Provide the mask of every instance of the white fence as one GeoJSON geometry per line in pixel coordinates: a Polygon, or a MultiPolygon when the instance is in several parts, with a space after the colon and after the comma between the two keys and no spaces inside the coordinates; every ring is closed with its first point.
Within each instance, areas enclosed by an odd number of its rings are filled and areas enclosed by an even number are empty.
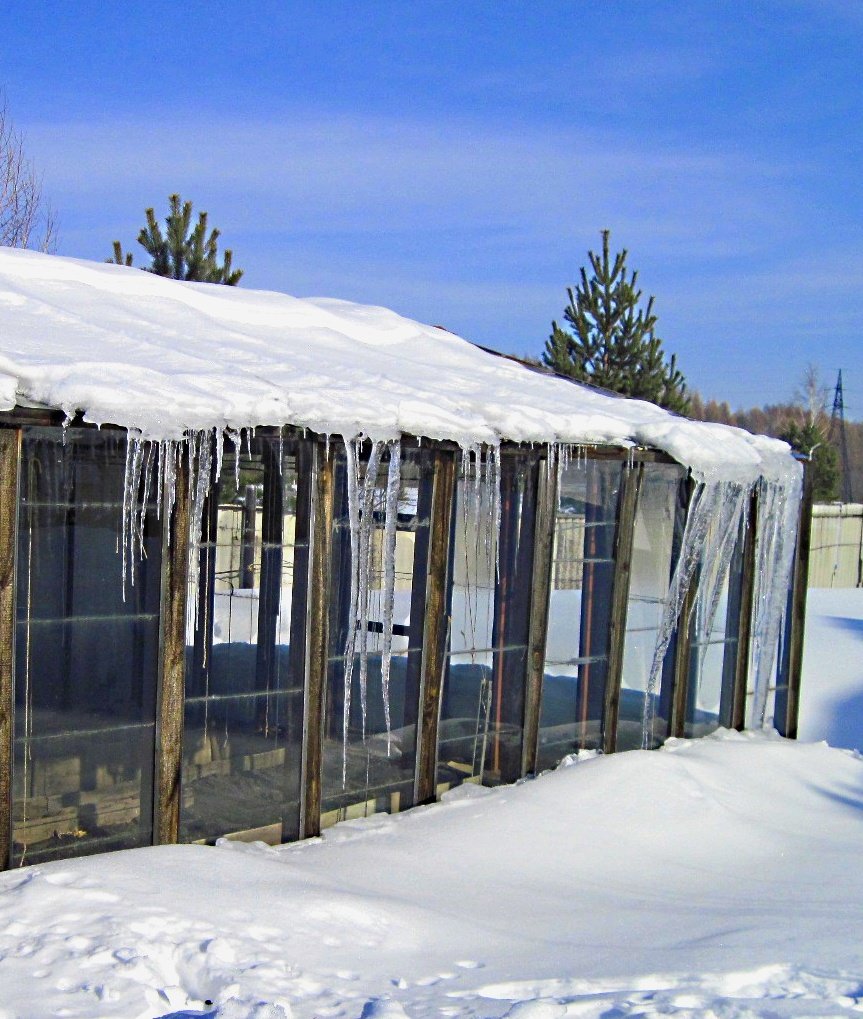
{"type": "Polygon", "coordinates": [[[829,503],[813,505],[809,575],[809,586],[821,588],[846,588],[863,586],[863,503],[829,503]]]}

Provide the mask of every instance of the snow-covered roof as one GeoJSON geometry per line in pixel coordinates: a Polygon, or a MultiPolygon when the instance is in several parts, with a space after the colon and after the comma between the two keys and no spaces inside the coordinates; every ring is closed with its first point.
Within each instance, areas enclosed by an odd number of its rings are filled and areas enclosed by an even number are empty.
{"type": "Polygon", "coordinates": [[[663,450],[704,477],[786,477],[798,470],[784,443],[725,426],[684,420],[643,401],[616,398],[493,355],[442,328],[420,324],[387,309],[327,298],[296,298],[280,293],[174,281],[131,268],[0,247],[0,410],[20,404],[46,405],[90,421],[133,428],[154,439],[178,437],[187,430],[293,424],[320,432],[385,439],[405,434],[460,442],[496,444],[502,440],[650,446],[663,450]]]}

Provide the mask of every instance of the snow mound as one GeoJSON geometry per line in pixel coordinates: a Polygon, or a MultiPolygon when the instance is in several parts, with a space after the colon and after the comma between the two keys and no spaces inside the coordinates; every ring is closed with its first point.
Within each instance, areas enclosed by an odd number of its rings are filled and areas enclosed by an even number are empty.
{"type": "Polygon", "coordinates": [[[193,1014],[229,1019],[309,1019],[313,1016],[384,1019],[433,1015],[515,1017],[674,1015],[678,1016],[855,1015],[863,1004],[863,971],[858,938],[863,895],[863,760],[853,753],[756,734],[718,733],[713,739],[674,742],[666,751],[599,756],[519,784],[350,829],[349,839],[336,828],[321,839],[273,850],[168,846],[45,865],[0,875],[0,1017],[35,1019],[56,1015],[135,1019],[193,1014]]]}

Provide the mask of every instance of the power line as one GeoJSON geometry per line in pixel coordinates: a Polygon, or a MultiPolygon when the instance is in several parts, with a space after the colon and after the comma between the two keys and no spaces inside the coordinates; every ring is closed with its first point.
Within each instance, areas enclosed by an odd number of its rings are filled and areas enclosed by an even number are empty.
{"type": "Polygon", "coordinates": [[[842,379],[842,370],[839,369],[834,395],[828,440],[839,445],[842,473],[842,501],[846,503],[853,502],[851,476],[844,416],[844,403],[842,379]]]}

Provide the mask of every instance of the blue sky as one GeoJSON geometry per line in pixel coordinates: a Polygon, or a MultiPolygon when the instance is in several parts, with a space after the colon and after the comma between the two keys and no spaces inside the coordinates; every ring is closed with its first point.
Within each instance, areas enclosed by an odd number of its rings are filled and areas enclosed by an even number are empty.
{"type": "Polygon", "coordinates": [[[207,210],[246,273],[243,285],[383,304],[503,350],[537,355],[600,228],[611,228],[613,244],[627,247],[646,293],[655,294],[661,335],[694,388],[739,407],[789,399],[811,361],[829,386],[843,367],[847,415],[863,419],[863,89],[863,4],[857,0],[785,0],[773,2],[490,2],[220,3],[6,2],[0,8],[0,86],[60,219],[59,253],[101,260],[116,237],[132,248],[147,205],[162,213],[173,190],[207,210]]]}

